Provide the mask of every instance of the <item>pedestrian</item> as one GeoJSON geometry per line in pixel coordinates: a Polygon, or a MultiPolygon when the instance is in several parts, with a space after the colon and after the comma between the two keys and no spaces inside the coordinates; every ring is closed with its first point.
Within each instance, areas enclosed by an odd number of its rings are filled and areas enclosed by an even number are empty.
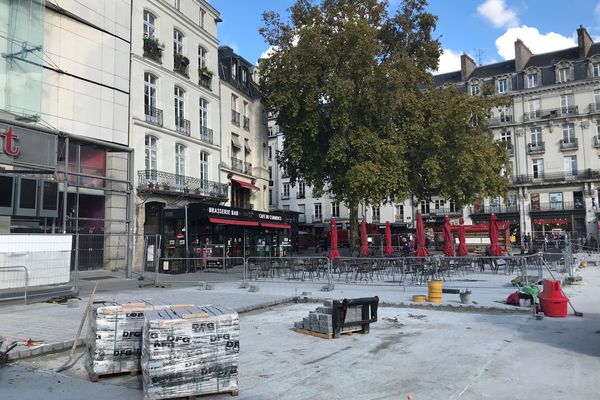
{"type": "Polygon", "coordinates": [[[532,246],[532,241],[531,234],[528,232],[526,235],[526,243],[528,248],[531,248],[532,246]]]}
{"type": "Polygon", "coordinates": [[[409,257],[410,255],[410,250],[411,250],[409,241],[405,238],[407,237],[402,237],[402,249],[404,257],[409,257]]]}

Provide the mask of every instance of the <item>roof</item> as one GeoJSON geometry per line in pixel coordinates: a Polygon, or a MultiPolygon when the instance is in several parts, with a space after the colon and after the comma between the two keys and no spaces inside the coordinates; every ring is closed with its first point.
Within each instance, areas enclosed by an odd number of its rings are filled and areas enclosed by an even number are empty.
{"type": "Polygon", "coordinates": [[[514,73],[515,71],[515,59],[492,64],[484,65],[476,67],[472,74],[471,74],[470,78],[485,78],[500,75],[514,73]]]}
{"type": "Polygon", "coordinates": [[[232,48],[228,46],[221,46],[219,49],[219,59],[218,72],[220,80],[224,81],[234,87],[241,92],[253,99],[259,99],[263,97],[257,85],[253,80],[253,73],[254,65],[250,63],[245,59],[234,52],[232,48]],[[248,82],[244,83],[239,79],[241,74],[237,74],[238,79],[234,79],[231,75],[230,71],[231,59],[235,59],[239,67],[245,67],[248,71],[246,78],[248,82]]]}
{"type": "Polygon", "coordinates": [[[574,61],[579,60],[579,47],[570,48],[547,53],[537,55],[533,55],[530,59],[525,68],[532,67],[539,67],[550,66],[564,60],[570,61],[574,61]]]}

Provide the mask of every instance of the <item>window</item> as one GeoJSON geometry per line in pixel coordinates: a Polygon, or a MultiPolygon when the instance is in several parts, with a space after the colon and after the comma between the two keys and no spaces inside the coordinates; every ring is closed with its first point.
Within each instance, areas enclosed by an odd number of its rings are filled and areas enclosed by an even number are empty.
{"type": "Polygon", "coordinates": [[[173,39],[174,50],[174,54],[181,55],[183,55],[183,44],[184,36],[180,31],[176,30],[174,30],[173,39]]]}
{"type": "Polygon", "coordinates": [[[180,131],[185,129],[185,120],[184,116],[185,100],[185,91],[181,88],[175,85],[174,90],[174,100],[175,120],[176,130],[180,131]]]}
{"type": "Polygon", "coordinates": [[[237,67],[238,69],[237,62],[234,60],[232,60],[231,65],[231,76],[233,80],[237,79],[237,67]]]}
{"type": "Polygon", "coordinates": [[[564,114],[572,114],[574,110],[574,98],[573,94],[565,94],[567,95],[562,95],[560,96],[561,106],[561,113],[564,114]]]}
{"type": "Polygon", "coordinates": [[[200,133],[200,138],[205,141],[212,142],[212,138],[209,137],[208,126],[208,102],[205,98],[200,98],[199,103],[199,111],[200,133]]]}
{"type": "Polygon", "coordinates": [[[539,179],[543,178],[544,172],[543,159],[533,159],[532,162],[532,166],[533,178],[535,179],[539,179]]]}
{"type": "Polygon", "coordinates": [[[144,98],[145,114],[147,118],[157,118],[156,106],[157,92],[156,86],[157,78],[152,74],[148,73],[144,73],[144,98]]]}
{"type": "Polygon", "coordinates": [[[237,111],[237,103],[238,97],[236,95],[232,94],[231,99],[231,109],[235,111],[237,111]]]}
{"type": "Polygon", "coordinates": [[[600,89],[595,89],[594,92],[594,102],[596,110],[596,111],[600,110],[600,89]]]}
{"type": "Polygon", "coordinates": [[[480,95],[480,89],[479,84],[471,84],[470,87],[470,93],[472,96],[476,96],[480,95]]]}
{"type": "Polygon", "coordinates": [[[335,202],[333,203],[331,203],[331,213],[332,217],[339,217],[340,213],[340,210],[339,203],[335,202]]]}
{"type": "Polygon", "coordinates": [[[505,93],[508,89],[507,82],[507,78],[497,79],[497,89],[499,94],[505,93]]]}
{"type": "Polygon", "coordinates": [[[455,213],[456,211],[456,205],[454,201],[452,200],[450,200],[449,203],[449,212],[451,213],[455,213]]]}
{"type": "Polygon", "coordinates": [[[491,198],[490,201],[490,212],[492,213],[496,213],[496,214],[500,212],[500,198],[498,197],[494,198],[491,198]]]}
{"type": "Polygon", "coordinates": [[[322,207],[321,203],[315,203],[314,206],[314,212],[315,220],[321,220],[322,218],[322,207]]]}
{"type": "Polygon", "coordinates": [[[512,111],[510,107],[501,107],[503,108],[499,108],[500,120],[500,122],[505,123],[513,122],[512,121],[512,111]]]}
{"type": "Polygon", "coordinates": [[[273,196],[272,189],[269,189],[269,205],[273,205],[273,196]]]}
{"type": "Polygon", "coordinates": [[[199,46],[198,49],[198,67],[199,69],[206,68],[206,62],[207,54],[207,50],[205,49],[201,46],[199,46]]]}
{"type": "Polygon", "coordinates": [[[600,120],[596,120],[596,136],[599,140],[600,138],[600,120]]]}
{"type": "Polygon", "coordinates": [[[444,212],[445,204],[445,200],[435,200],[434,203],[434,207],[437,213],[438,212],[444,212]]]}
{"type": "Polygon", "coordinates": [[[272,167],[267,168],[269,169],[269,180],[272,180],[272,167]]]}
{"type": "Polygon", "coordinates": [[[539,127],[533,127],[535,128],[530,128],[530,132],[531,144],[532,147],[537,147],[542,145],[542,137],[541,128],[539,127]]]}
{"type": "Polygon", "coordinates": [[[246,83],[247,81],[247,74],[248,72],[246,68],[244,68],[246,67],[242,68],[241,73],[242,71],[241,79],[242,77],[242,83],[246,83]]]}
{"type": "Polygon", "coordinates": [[[177,187],[181,190],[185,185],[185,146],[181,144],[176,144],[176,163],[175,167],[176,179],[176,183],[177,187]]]}
{"type": "Polygon", "coordinates": [[[568,143],[574,143],[575,139],[574,124],[570,123],[568,124],[564,124],[563,127],[563,143],[567,144],[568,143]]]}
{"type": "Polygon", "coordinates": [[[199,176],[201,181],[201,187],[206,189],[207,187],[208,189],[209,166],[209,154],[206,152],[200,152],[200,172],[199,176]]]}
{"type": "Polygon", "coordinates": [[[298,184],[298,193],[301,198],[304,198],[305,196],[305,183],[302,181],[301,180],[298,184]]]}
{"type": "Polygon", "coordinates": [[[205,28],[205,17],[206,13],[201,7],[199,10],[199,25],[201,28],[205,28]]]}
{"type": "Polygon", "coordinates": [[[528,104],[529,112],[529,118],[531,119],[535,119],[540,118],[541,114],[540,106],[540,99],[532,99],[534,100],[529,100],[528,104]]]}
{"type": "Polygon", "coordinates": [[[578,173],[576,173],[577,169],[576,156],[567,156],[565,157],[564,158],[564,166],[565,176],[570,177],[570,176],[574,176],[578,173]]]}
{"type": "Polygon", "coordinates": [[[144,37],[147,38],[155,38],[155,26],[156,18],[153,14],[146,10],[144,10],[143,14],[144,24],[143,28],[144,32],[144,37]]]}
{"type": "Polygon", "coordinates": [[[421,214],[429,214],[430,212],[430,203],[427,201],[423,200],[420,202],[421,214]]]}
{"type": "Polygon", "coordinates": [[[396,216],[395,220],[398,221],[403,221],[404,215],[404,205],[402,204],[398,205],[397,204],[395,208],[396,216]]]}
{"type": "Polygon", "coordinates": [[[243,116],[246,117],[248,116],[248,102],[244,101],[243,104],[243,116]]]}
{"type": "Polygon", "coordinates": [[[174,7],[178,10],[180,10],[180,1],[182,0],[174,0],[174,7]]]}
{"type": "Polygon", "coordinates": [[[553,192],[549,193],[550,206],[550,210],[562,210],[563,208],[563,193],[561,192],[553,192]]]}
{"type": "Polygon", "coordinates": [[[284,183],[283,186],[283,198],[289,198],[290,194],[290,184],[288,183],[284,183]]]}
{"type": "Polygon", "coordinates": [[[569,68],[567,67],[565,68],[559,68],[558,73],[558,82],[567,82],[569,79],[569,68]]]}
{"type": "Polygon", "coordinates": [[[501,141],[508,142],[510,143],[512,140],[512,134],[510,130],[506,129],[501,131],[501,141]]]}
{"type": "Polygon", "coordinates": [[[157,162],[157,141],[156,137],[150,135],[146,135],[145,140],[145,169],[147,170],[146,175],[148,182],[156,183],[157,176],[156,175],[156,170],[158,169],[157,162]]]}
{"type": "Polygon", "coordinates": [[[380,219],[380,207],[372,207],[372,220],[375,221],[379,221],[380,219]]]}
{"type": "Polygon", "coordinates": [[[536,73],[531,73],[527,75],[527,78],[528,88],[533,88],[538,86],[538,74],[536,73]]]}
{"type": "Polygon", "coordinates": [[[268,146],[268,159],[271,160],[272,160],[272,146],[268,146]]]}

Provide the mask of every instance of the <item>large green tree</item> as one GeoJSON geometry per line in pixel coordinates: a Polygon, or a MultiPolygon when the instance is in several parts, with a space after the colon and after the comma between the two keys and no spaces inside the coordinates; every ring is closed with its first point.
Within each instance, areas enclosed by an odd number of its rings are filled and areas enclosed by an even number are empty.
{"type": "Polygon", "coordinates": [[[500,103],[498,99],[485,95],[478,97],[467,96],[450,87],[434,88],[431,72],[437,69],[441,49],[439,41],[433,37],[437,18],[426,11],[426,0],[405,0],[394,14],[389,14],[387,1],[378,0],[298,0],[291,8],[290,20],[284,22],[276,12],[263,13],[264,26],[259,30],[272,49],[270,57],[262,60],[260,66],[262,89],[271,108],[278,113],[277,122],[285,134],[284,148],[277,158],[294,182],[301,178],[318,191],[327,191],[349,207],[351,215],[351,242],[355,243],[359,203],[377,204],[412,194],[422,200],[437,195],[454,200],[459,206],[472,202],[476,196],[505,195],[508,183],[501,173],[509,167],[505,147],[495,142],[488,132],[486,122],[491,107],[500,103]]]}

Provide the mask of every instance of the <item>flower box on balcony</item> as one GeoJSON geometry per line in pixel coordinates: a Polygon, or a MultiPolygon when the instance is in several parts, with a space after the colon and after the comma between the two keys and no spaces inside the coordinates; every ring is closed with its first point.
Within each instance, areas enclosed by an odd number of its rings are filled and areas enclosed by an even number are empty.
{"type": "Polygon", "coordinates": [[[204,77],[210,80],[213,76],[214,75],[212,71],[211,71],[205,66],[199,69],[199,75],[204,77]]]}
{"type": "Polygon", "coordinates": [[[144,37],[143,49],[144,51],[144,56],[153,60],[156,62],[161,63],[162,61],[162,52],[164,48],[163,44],[159,43],[158,39],[150,37],[144,37]]]}
{"type": "Polygon", "coordinates": [[[147,186],[148,188],[152,190],[157,190],[159,188],[157,183],[149,182],[148,181],[147,186]]]}
{"type": "Polygon", "coordinates": [[[188,67],[190,62],[188,58],[182,54],[174,53],[174,68],[175,72],[177,72],[189,78],[188,73],[188,67]]]}
{"type": "Polygon", "coordinates": [[[170,185],[166,184],[163,184],[163,190],[166,191],[170,191],[171,189],[170,185]]]}

